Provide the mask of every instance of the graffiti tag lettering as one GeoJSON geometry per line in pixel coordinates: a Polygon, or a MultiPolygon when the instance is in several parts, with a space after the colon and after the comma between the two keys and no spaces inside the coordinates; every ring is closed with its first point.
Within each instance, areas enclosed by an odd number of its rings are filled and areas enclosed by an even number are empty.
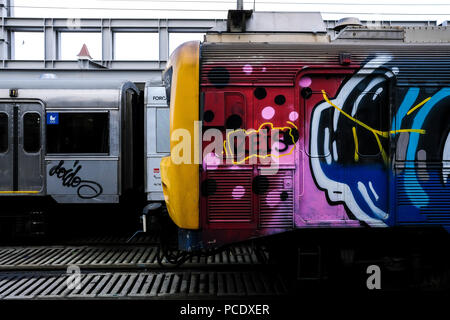
{"type": "Polygon", "coordinates": [[[263,158],[273,157],[278,158],[292,154],[295,147],[295,144],[298,139],[298,134],[297,127],[292,122],[287,121],[287,123],[294,127],[287,126],[283,127],[275,127],[272,123],[268,122],[261,124],[258,130],[250,129],[251,130],[239,129],[227,132],[227,138],[224,142],[224,146],[225,154],[227,155],[236,156],[230,146],[233,143],[226,143],[228,142],[232,142],[233,137],[241,134],[243,138],[240,142],[240,145],[234,145],[235,149],[239,150],[239,147],[243,147],[244,139],[246,136],[250,136],[251,151],[248,156],[242,155],[238,156],[238,161],[233,160],[233,164],[240,164],[254,157],[263,158]],[[278,147],[275,148],[276,153],[271,153],[272,149],[270,145],[265,143],[263,147],[259,146],[258,150],[254,150],[258,143],[254,141],[258,138],[255,134],[261,134],[262,138],[262,141],[268,141],[268,137],[271,137],[270,141],[277,141],[278,147]],[[280,154],[288,149],[290,145],[294,145],[289,152],[284,154],[280,154]],[[267,127],[270,127],[270,135],[267,132],[267,127]],[[280,137],[280,133],[283,138],[281,141],[280,137]],[[280,145],[284,145],[284,147],[280,147],[280,145]]]}
{"type": "Polygon", "coordinates": [[[49,173],[50,177],[56,175],[57,178],[61,180],[64,187],[77,188],[77,193],[80,198],[85,199],[90,199],[94,198],[98,196],[103,192],[103,188],[99,183],[92,181],[87,180],[83,180],[78,176],[78,172],[83,168],[79,165],[77,160],[72,167],[76,169],[66,169],[64,166],[64,160],[61,160],[58,164],[50,169],[49,173]]]}

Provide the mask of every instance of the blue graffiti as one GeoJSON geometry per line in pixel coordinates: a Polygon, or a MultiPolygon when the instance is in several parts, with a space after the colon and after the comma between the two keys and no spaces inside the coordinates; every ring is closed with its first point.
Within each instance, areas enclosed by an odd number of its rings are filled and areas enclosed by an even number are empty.
{"type": "MultiPolygon", "coordinates": [[[[426,118],[435,105],[443,99],[450,95],[450,88],[444,88],[431,97],[431,99],[423,105],[415,117],[413,124],[413,128],[422,128],[426,118]]],[[[406,189],[411,202],[417,207],[423,206],[429,204],[429,198],[424,190],[418,180],[417,173],[408,180],[408,186],[406,189]],[[420,202],[416,199],[421,198],[420,202]]],[[[417,149],[420,133],[412,133],[411,132],[406,157],[407,163],[406,168],[414,168],[415,165],[413,161],[416,160],[417,149]]],[[[410,106],[415,102],[413,101],[410,106]]]]}
{"type": "MultiPolygon", "coordinates": [[[[358,140],[351,139],[351,127],[355,125],[343,117],[326,102],[322,102],[315,106],[311,117],[310,158],[313,175],[319,187],[326,191],[329,201],[337,203],[344,203],[349,210],[359,220],[375,225],[377,221],[386,225],[392,225],[398,222],[417,223],[439,223],[447,225],[450,220],[450,142],[448,125],[449,105],[442,101],[450,96],[450,88],[439,89],[424,100],[420,97],[432,89],[424,89],[413,87],[408,89],[392,119],[390,139],[391,145],[402,144],[402,151],[397,147],[396,151],[402,154],[398,160],[404,164],[399,172],[395,172],[395,165],[390,168],[390,163],[382,160],[380,156],[360,158],[350,152],[353,147],[358,148],[358,140]],[[397,130],[401,130],[406,134],[400,139],[401,133],[397,130]],[[444,137],[445,145],[442,151],[442,141],[444,137]],[[437,127],[432,121],[439,122],[437,127]],[[421,129],[425,132],[414,132],[421,129]],[[395,218],[395,211],[399,216],[395,218]]],[[[356,73],[341,87],[336,97],[331,100],[349,114],[358,118],[358,109],[375,110],[381,106],[374,101],[379,98],[372,92],[383,92],[390,75],[381,80],[374,72],[375,68],[356,73]]],[[[387,57],[379,57],[372,60],[380,63],[380,66],[391,59],[387,57]]],[[[367,148],[375,144],[366,137],[363,142],[367,148]]],[[[378,140],[378,147],[382,150],[380,143],[385,141],[378,140]]],[[[387,130],[379,127],[375,126],[379,130],[387,130]]]]}

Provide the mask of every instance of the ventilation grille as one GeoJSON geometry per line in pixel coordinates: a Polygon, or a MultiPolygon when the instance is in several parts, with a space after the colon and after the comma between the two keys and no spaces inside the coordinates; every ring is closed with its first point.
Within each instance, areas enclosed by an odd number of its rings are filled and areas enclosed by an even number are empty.
{"type": "Polygon", "coordinates": [[[293,225],[293,213],[294,209],[293,194],[293,186],[292,171],[286,170],[281,170],[275,175],[268,175],[266,182],[267,186],[265,186],[268,192],[260,196],[259,200],[260,208],[260,228],[291,228],[293,225]]]}
{"type": "Polygon", "coordinates": [[[441,164],[427,164],[427,168],[402,168],[403,171],[398,175],[396,180],[397,190],[397,205],[412,205],[411,198],[414,199],[414,203],[420,206],[420,212],[426,216],[426,220],[432,224],[450,224],[450,187],[445,187],[444,178],[448,179],[446,185],[450,185],[450,167],[443,169],[441,164]]]}
{"type": "Polygon", "coordinates": [[[392,56],[392,60],[385,65],[388,69],[397,68],[401,71],[397,74],[397,84],[402,85],[419,82],[450,83],[450,74],[447,69],[450,61],[450,55],[447,47],[427,44],[421,45],[391,45],[387,44],[374,46],[362,46],[358,44],[321,44],[241,43],[204,43],[202,47],[201,85],[212,85],[211,81],[229,85],[242,85],[265,84],[292,85],[298,73],[304,66],[317,65],[330,65],[339,67],[339,55],[343,52],[352,52],[352,64],[363,65],[375,52],[380,52],[380,55],[387,55],[392,56]],[[219,72],[210,72],[216,67],[219,72]]]}
{"type": "Polygon", "coordinates": [[[210,190],[207,202],[208,204],[208,221],[211,223],[240,223],[251,222],[253,219],[252,184],[252,170],[212,170],[208,172],[208,179],[214,181],[213,185],[215,190],[210,190]]]}

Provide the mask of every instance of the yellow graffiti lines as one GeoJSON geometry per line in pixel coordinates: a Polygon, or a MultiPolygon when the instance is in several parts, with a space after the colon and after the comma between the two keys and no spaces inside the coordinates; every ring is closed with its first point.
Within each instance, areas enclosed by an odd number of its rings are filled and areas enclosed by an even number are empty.
{"type": "Polygon", "coordinates": [[[355,145],[354,159],[356,163],[357,162],[359,161],[359,151],[358,138],[357,136],[355,127],[352,127],[353,136],[355,145]]]}
{"type": "MultiPolygon", "coordinates": [[[[421,134],[425,134],[425,130],[419,129],[405,129],[385,131],[378,130],[371,127],[357,119],[351,116],[330,101],[326,94],[325,90],[321,90],[321,91],[326,102],[332,106],[349,119],[354,122],[373,133],[377,142],[378,146],[384,162],[386,163],[388,162],[388,158],[379,138],[379,136],[384,138],[388,138],[390,134],[394,134],[402,132],[415,132],[421,134]]],[[[425,103],[430,99],[426,99],[420,103],[409,111],[416,109],[425,103]]],[[[353,133],[355,141],[357,141],[356,131],[353,126],[353,133]]],[[[355,161],[359,161],[355,157],[355,161]]],[[[359,155],[358,158],[359,160],[359,155]]]]}
{"type": "Polygon", "coordinates": [[[291,125],[296,129],[298,130],[298,127],[292,122],[291,121],[287,121],[287,123],[291,125]]]}
{"type": "MultiPolygon", "coordinates": [[[[265,158],[272,157],[279,158],[290,155],[293,151],[295,147],[295,143],[289,152],[284,154],[268,154],[264,155],[256,154],[251,154],[243,159],[239,161],[234,161],[234,155],[228,143],[226,142],[230,140],[231,136],[239,132],[243,132],[247,136],[255,133],[256,134],[260,132],[265,126],[270,126],[271,130],[278,130],[280,131],[289,130],[289,134],[293,141],[296,141],[292,133],[292,127],[275,127],[271,122],[266,122],[261,124],[257,130],[253,129],[248,130],[244,129],[239,129],[232,131],[228,132],[227,138],[224,142],[224,147],[226,155],[227,156],[231,155],[233,158],[233,164],[241,164],[250,159],[255,157],[260,158],[265,158]]],[[[293,122],[287,121],[287,123],[291,125],[296,129],[298,129],[293,122]]]]}
{"type": "Polygon", "coordinates": [[[427,98],[423,100],[423,101],[419,103],[408,111],[407,114],[408,115],[409,115],[417,109],[424,105],[427,102],[432,98],[430,97],[427,98]]]}

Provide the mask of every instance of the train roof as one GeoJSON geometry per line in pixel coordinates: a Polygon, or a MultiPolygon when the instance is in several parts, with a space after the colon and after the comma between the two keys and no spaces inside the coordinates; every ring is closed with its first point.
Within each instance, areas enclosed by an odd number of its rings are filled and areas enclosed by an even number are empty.
{"type": "Polygon", "coordinates": [[[42,79],[20,80],[0,80],[0,89],[16,88],[31,89],[122,89],[123,85],[132,84],[131,82],[124,80],[102,80],[80,79],[62,79],[54,78],[52,79],[42,79]]]}
{"type": "Polygon", "coordinates": [[[0,99],[5,100],[27,100],[31,99],[36,100],[40,100],[45,104],[47,108],[120,108],[121,102],[124,96],[123,94],[126,90],[131,89],[138,92],[137,87],[131,82],[123,80],[96,80],[74,79],[38,79],[34,80],[0,80],[0,99]],[[17,89],[17,97],[11,99],[10,90],[17,89]]]}
{"type": "Polygon", "coordinates": [[[201,81],[203,85],[209,85],[211,78],[218,78],[221,82],[225,75],[228,85],[252,85],[256,83],[262,85],[293,85],[299,70],[320,67],[332,69],[342,67],[341,56],[346,54],[350,61],[349,66],[355,68],[363,66],[367,68],[378,68],[378,60],[384,61],[383,67],[394,74],[397,85],[419,85],[438,86],[450,84],[450,43],[431,44],[427,43],[370,43],[362,44],[354,42],[348,43],[337,42],[333,43],[213,43],[203,42],[201,53],[202,64],[201,73],[201,81]],[[241,70],[246,65],[252,66],[254,72],[246,73],[241,70]],[[209,72],[214,68],[220,72],[209,72]],[[377,56],[377,60],[372,60],[377,56]]]}

